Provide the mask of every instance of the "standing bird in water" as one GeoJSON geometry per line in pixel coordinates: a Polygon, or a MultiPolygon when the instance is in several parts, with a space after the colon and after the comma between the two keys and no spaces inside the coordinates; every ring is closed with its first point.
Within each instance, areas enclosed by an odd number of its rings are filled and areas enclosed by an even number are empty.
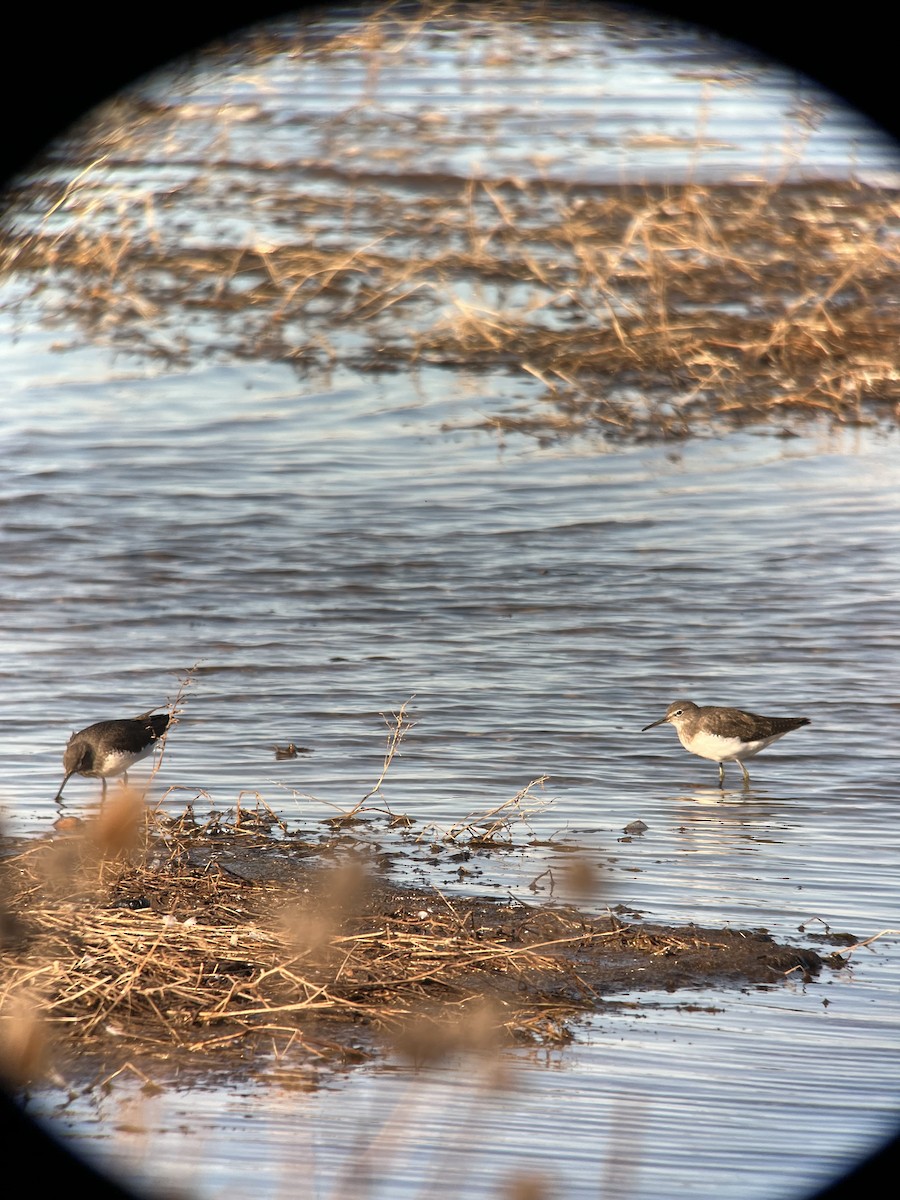
{"type": "Polygon", "coordinates": [[[106,798],[107,778],[121,774],[127,784],[127,771],[134,763],[148,755],[168,728],[172,719],[169,712],[151,716],[153,709],[135,718],[103,721],[91,725],[71,735],[66,747],[63,758],[65,777],[55,798],[55,803],[61,803],[63,789],[73,774],[102,779],[102,799],[106,798]]]}
{"type": "Polygon", "coordinates": [[[710,706],[700,707],[688,700],[678,700],[670,704],[663,717],[644,727],[642,732],[665,723],[673,724],[683,746],[692,753],[717,762],[719,767],[719,786],[724,784],[724,762],[736,761],[742,770],[745,787],[750,785],[750,776],[742,761],[754,756],[787,733],[811,723],[808,718],[778,717],[767,717],[728,707],[710,706]]]}

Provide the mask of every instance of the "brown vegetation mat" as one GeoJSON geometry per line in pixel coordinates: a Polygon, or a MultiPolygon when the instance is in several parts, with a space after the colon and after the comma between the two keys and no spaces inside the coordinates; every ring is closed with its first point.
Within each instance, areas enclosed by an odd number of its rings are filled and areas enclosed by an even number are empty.
{"type": "Polygon", "coordinates": [[[805,981],[844,960],[776,943],[762,931],[647,926],[630,914],[588,915],[569,907],[537,907],[393,886],[358,857],[343,854],[347,840],[339,831],[314,844],[290,835],[273,836],[272,821],[259,813],[199,825],[188,812],[176,822],[123,801],[89,824],[38,843],[7,845],[0,866],[3,953],[0,968],[0,1041],[8,1075],[26,1081],[51,1065],[56,1071],[112,1073],[126,1064],[148,1078],[162,1079],[191,1070],[215,1072],[276,1060],[335,1064],[373,1055],[389,1046],[418,1060],[460,1049],[526,1041],[550,1045],[568,1040],[577,1015],[613,1007],[615,993],[805,981]]]}
{"type": "Polygon", "coordinates": [[[708,429],[820,416],[846,425],[897,419],[900,379],[895,363],[900,327],[896,290],[900,251],[896,236],[900,200],[850,185],[557,189],[462,183],[429,195],[424,181],[400,213],[398,196],[388,193],[357,206],[385,227],[376,251],[348,242],[335,249],[304,243],[265,250],[240,245],[184,249],[78,226],[62,234],[0,243],[0,262],[44,289],[49,268],[62,286],[51,303],[91,340],[110,341],[119,349],[190,364],[211,347],[190,343],[191,311],[206,311],[218,355],[293,363],[303,375],[341,366],[370,371],[410,370],[419,365],[509,374],[514,385],[510,405],[485,417],[485,427],[546,438],[593,430],[615,439],[677,438],[708,429]],[[427,238],[409,232],[423,205],[432,211],[427,238]],[[473,286],[486,298],[475,308],[461,297],[473,286]],[[477,228],[481,249],[467,244],[477,228]]]}
{"type": "MultiPolygon", "coordinates": [[[[22,303],[37,299],[43,320],[77,332],[76,337],[184,367],[215,357],[291,363],[302,378],[321,380],[334,365],[364,371],[414,370],[419,365],[506,375],[509,399],[483,417],[484,428],[544,438],[588,432],[615,439],[667,438],[755,423],[790,429],[805,417],[844,423],[895,422],[900,404],[898,272],[900,265],[900,200],[896,192],[854,181],[766,182],[731,185],[609,186],[422,172],[422,147],[442,161],[443,121],[413,122],[378,104],[319,114],[291,113],[308,144],[334,148],[297,162],[270,133],[271,114],[258,112],[259,136],[238,163],[228,157],[230,122],[250,120],[245,105],[197,106],[173,89],[172,101],[122,97],[56,147],[49,162],[16,188],[0,236],[0,277],[16,278],[22,303]],[[387,122],[397,125],[388,167],[338,148],[358,144],[367,123],[381,137],[387,122]],[[260,212],[278,233],[270,242],[250,236],[247,215],[260,212]],[[222,144],[199,161],[196,144],[222,144]]],[[[296,62],[351,55],[375,75],[387,44],[414,50],[433,24],[427,5],[414,21],[388,7],[335,35],[327,26],[286,28],[227,51],[264,80],[268,59],[296,62]]],[[[485,25],[442,5],[432,14],[435,29],[456,18],[458,39],[484,37],[485,25]]],[[[492,16],[522,19],[517,7],[499,5],[492,16]]],[[[447,161],[459,150],[449,139],[447,161]]]]}

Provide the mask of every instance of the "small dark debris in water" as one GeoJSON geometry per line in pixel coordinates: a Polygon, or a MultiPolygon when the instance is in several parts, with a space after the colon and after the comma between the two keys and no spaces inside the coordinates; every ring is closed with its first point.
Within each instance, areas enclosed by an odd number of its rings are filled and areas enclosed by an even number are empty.
{"type": "Polygon", "coordinates": [[[630,835],[641,834],[649,828],[648,825],[641,820],[636,820],[625,826],[623,832],[630,835]]]}
{"type": "Polygon", "coordinates": [[[285,759],[294,758],[301,754],[307,754],[311,753],[310,748],[295,745],[292,741],[285,746],[275,745],[273,748],[276,759],[285,759]]]}
{"type": "Polygon", "coordinates": [[[851,932],[845,932],[833,931],[823,919],[815,917],[797,926],[798,931],[805,934],[812,940],[835,945],[856,946],[860,939],[851,932]],[[823,926],[823,932],[813,933],[808,929],[808,925],[817,923],[823,926]]]}
{"type": "Polygon", "coordinates": [[[351,812],[323,819],[322,823],[334,829],[339,829],[346,826],[365,824],[368,818],[364,816],[359,816],[351,812]]]}
{"type": "Polygon", "coordinates": [[[823,961],[832,969],[837,971],[845,968],[848,964],[849,960],[838,953],[836,952],[826,956],[823,961]]]}
{"type": "Polygon", "coordinates": [[[255,829],[269,831],[275,823],[274,817],[268,814],[251,811],[252,812],[240,811],[235,820],[235,827],[243,829],[255,829]]]}

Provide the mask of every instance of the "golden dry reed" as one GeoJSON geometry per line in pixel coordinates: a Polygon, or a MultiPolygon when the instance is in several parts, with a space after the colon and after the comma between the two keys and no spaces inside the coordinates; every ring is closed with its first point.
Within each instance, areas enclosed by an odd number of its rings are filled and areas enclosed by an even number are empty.
{"type": "MultiPolygon", "coordinates": [[[[65,321],[85,339],[186,366],[215,354],[230,358],[293,363],[302,375],[327,375],[335,363],[356,370],[413,372],[419,366],[498,374],[509,380],[509,400],[483,416],[485,429],[549,439],[587,433],[610,439],[680,438],[695,432],[759,423],[791,431],[806,419],[849,424],[896,420],[900,403],[900,308],[895,302],[900,253],[898,193],[856,180],[653,186],[564,183],[541,177],[427,175],[420,168],[423,146],[434,160],[456,155],[455,131],[442,120],[404,121],[378,103],[306,118],[312,138],[336,149],[298,179],[259,136],[257,169],[235,172],[226,151],[196,163],[192,153],[177,191],[164,178],[157,195],[153,166],[182,142],[191,148],[195,122],[210,122],[224,148],[244,106],[153,105],[124,96],[70,134],[47,173],[39,170],[10,196],[0,238],[0,274],[31,284],[48,321],[65,321]],[[339,147],[356,144],[367,121],[377,130],[390,120],[395,124],[390,171],[362,170],[339,147]],[[228,217],[263,210],[279,229],[278,243],[227,235],[228,217]],[[185,245],[170,229],[209,225],[209,197],[214,197],[217,239],[185,245]],[[134,204],[132,173],[146,172],[144,203],[134,204]],[[117,165],[129,164],[127,192],[118,182],[117,165]]],[[[303,23],[228,48],[251,72],[276,54],[311,66],[335,54],[354,55],[374,76],[385,56],[395,65],[435,28],[454,30],[460,54],[489,30],[514,54],[517,28],[541,31],[544,9],[496,4],[472,16],[452,5],[424,6],[413,14],[388,5],[335,33],[303,23]]],[[[488,112],[477,136],[491,137],[488,112]]],[[[551,37],[546,52],[559,54],[559,38],[551,37]]],[[[785,167],[795,149],[786,134],[785,167]]]]}

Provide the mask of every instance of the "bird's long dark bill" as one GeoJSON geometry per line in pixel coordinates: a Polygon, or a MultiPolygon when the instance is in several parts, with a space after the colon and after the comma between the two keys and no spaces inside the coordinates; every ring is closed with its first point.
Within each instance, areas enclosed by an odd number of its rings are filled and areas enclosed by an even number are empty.
{"type": "Polygon", "coordinates": [[[75,772],[70,772],[65,777],[54,799],[54,803],[59,803],[62,799],[62,794],[65,787],[71,777],[75,772]]]}
{"type": "Polygon", "coordinates": [[[660,725],[666,721],[666,716],[645,726],[641,731],[643,732],[660,725]]]}

